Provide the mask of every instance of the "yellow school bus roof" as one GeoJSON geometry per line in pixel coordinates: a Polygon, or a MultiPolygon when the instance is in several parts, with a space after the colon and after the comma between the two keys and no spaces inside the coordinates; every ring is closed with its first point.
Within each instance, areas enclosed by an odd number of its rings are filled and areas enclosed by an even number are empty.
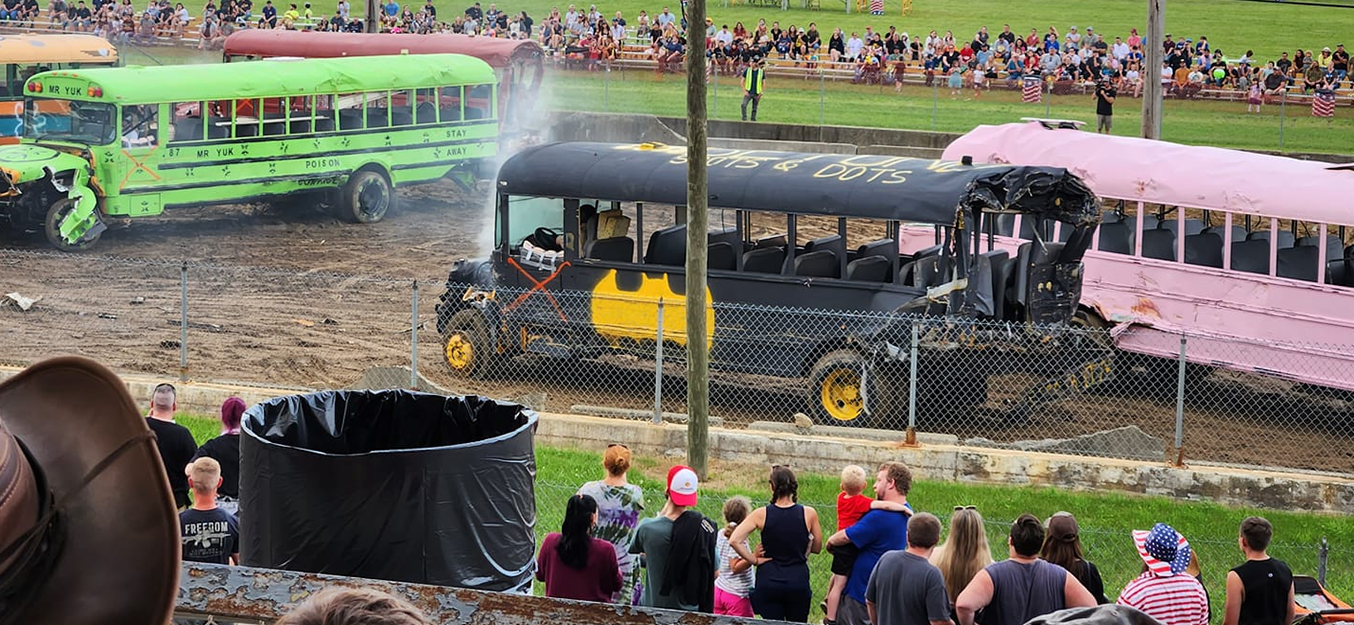
{"type": "Polygon", "coordinates": [[[0,36],[0,63],[9,64],[79,63],[102,64],[115,64],[118,57],[116,48],[106,40],[98,36],[73,34],[22,34],[0,36]]]}

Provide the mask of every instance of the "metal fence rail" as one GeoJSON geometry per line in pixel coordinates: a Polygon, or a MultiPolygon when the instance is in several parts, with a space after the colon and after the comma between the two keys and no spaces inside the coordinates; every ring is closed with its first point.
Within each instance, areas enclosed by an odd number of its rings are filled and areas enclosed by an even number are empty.
{"type": "MultiPolygon", "coordinates": [[[[446,390],[516,400],[537,409],[642,419],[678,419],[685,410],[683,300],[671,295],[663,300],[619,292],[608,295],[539,288],[497,290],[494,305],[513,315],[538,315],[554,324],[547,337],[511,328],[492,355],[496,365],[473,377],[454,374],[447,363],[447,336],[439,331],[456,309],[436,309],[444,294],[457,305],[467,286],[443,284],[437,276],[413,279],[9,250],[0,251],[1,296],[13,292],[18,302],[0,306],[0,360],[20,366],[54,354],[75,353],[99,359],[117,370],[184,379],[307,388],[410,388],[423,376],[446,390]]],[[[1117,352],[1105,331],[1086,328],[1032,328],[1026,325],[874,312],[795,309],[716,303],[711,376],[712,413],[728,426],[806,418],[893,430],[949,434],[957,444],[1160,461],[1218,462],[1354,473],[1354,457],[1339,451],[1354,444],[1354,396],[1273,377],[1117,352]]],[[[1287,370],[1300,372],[1304,352],[1351,349],[1334,336],[1330,345],[1265,346],[1287,370]]],[[[1354,371],[1310,372],[1350,381],[1354,371]]],[[[1166,337],[1188,354],[1191,337],[1166,337]]]]}

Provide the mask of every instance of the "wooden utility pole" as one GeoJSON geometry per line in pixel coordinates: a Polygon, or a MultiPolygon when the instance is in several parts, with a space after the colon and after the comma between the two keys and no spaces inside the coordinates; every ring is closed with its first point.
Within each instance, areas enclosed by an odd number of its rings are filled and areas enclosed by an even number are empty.
{"type": "Polygon", "coordinates": [[[380,33],[379,16],[383,10],[382,3],[378,0],[365,0],[364,32],[369,33],[380,33]]]}
{"type": "Polygon", "coordinates": [[[687,204],[686,307],[687,364],[688,463],[701,478],[707,477],[709,397],[709,355],[707,319],[707,233],[708,229],[706,59],[706,11],[705,0],[691,0],[687,9],[687,33],[686,66],[688,90],[687,101],[687,151],[688,173],[687,204]]]}
{"type": "Polygon", "coordinates": [[[1144,65],[1141,72],[1141,78],[1144,84],[1142,110],[1142,137],[1155,140],[1160,139],[1164,95],[1161,80],[1161,69],[1163,60],[1164,20],[1165,0],[1148,0],[1148,20],[1146,32],[1147,43],[1144,55],[1144,65]]]}

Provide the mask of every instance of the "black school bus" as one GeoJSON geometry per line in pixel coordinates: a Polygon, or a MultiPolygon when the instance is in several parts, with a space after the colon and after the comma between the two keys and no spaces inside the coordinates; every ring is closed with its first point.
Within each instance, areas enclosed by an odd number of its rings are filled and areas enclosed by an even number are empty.
{"type": "MultiPolygon", "coordinates": [[[[712,370],[809,379],[810,410],[819,422],[861,424],[904,411],[908,390],[907,362],[898,367],[897,347],[908,345],[909,325],[895,320],[945,314],[959,320],[1004,320],[1030,327],[1064,326],[1073,320],[1081,290],[1081,258],[1100,219],[1099,200],[1076,176],[1061,168],[985,165],[898,157],[713,149],[709,150],[708,320],[712,370]],[[1045,243],[1019,260],[993,248],[981,225],[1004,213],[1028,214],[1069,224],[1073,231],[1066,241],[1045,243]],[[899,254],[898,235],[903,224],[935,226],[938,245],[910,256],[899,254]],[[768,325],[766,307],[804,309],[768,325]],[[905,312],[914,315],[843,315],[841,311],[905,312]],[[834,312],[831,320],[816,319],[813,310],[834,312]]],[[[680,355],[684,346],[686,148],[681,146],[568,142],[530,147],[505,161],[496,186],[494,249],[489,258],[455,262],[437,309],[446,363],[455,375],[479,376],[523,352],[567,358],[596,358],[616,350],[656,344],[658,301],[664,301],[663,343],[680,355]]]]}

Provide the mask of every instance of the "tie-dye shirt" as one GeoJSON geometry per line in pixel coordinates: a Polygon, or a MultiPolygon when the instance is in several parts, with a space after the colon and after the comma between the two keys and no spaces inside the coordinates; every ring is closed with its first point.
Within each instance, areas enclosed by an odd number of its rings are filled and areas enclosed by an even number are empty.
{"type": "Polygon", "coordinates": [[[610,486],[601,481],[594,481],[584,484],[577,493],[591,496],[598,503],[598,519],[591,536],[610,542],[614,546],[622,579],[622,588],[613,597],[613,602],[622,605],[636,604],[642,588],[639,578],[640,571],[638,557],[628,552],[643,510],[643,490],[633,483],[622,486],[610,486]]]}

